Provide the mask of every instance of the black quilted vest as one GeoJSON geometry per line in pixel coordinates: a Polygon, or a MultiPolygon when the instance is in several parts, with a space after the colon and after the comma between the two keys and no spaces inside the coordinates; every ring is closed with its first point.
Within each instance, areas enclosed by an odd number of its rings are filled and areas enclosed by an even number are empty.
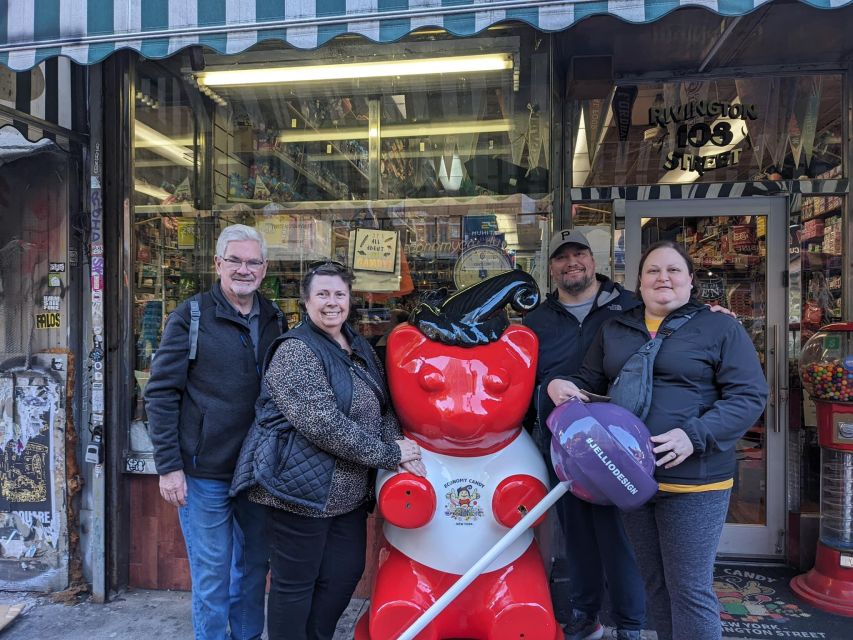
{"type": "MultiPolygon", "coordinates": [[[[238,460],[231,490],[233,496],[257,483],[280,500],[323,511],[327,504],[336,458],[317,447],[298,433],[280,412],[264,379],[256,406],[256,416],[238,460]]],[[[348,416],[351,407],[353,390],[351,371],[364,378],[366,374],[355,367],[350,358],[329,336],[315,326],[307,319],[275,340],[270,346],[264,361],[264,373],[279,345],[286,339],[298,339],[305,343],[320,360],[330,384],[335,391],[336,403],[341,412],[348,416]]],[[[373,384],[384,410],[388,398],[382,376],[369,343],[346,324],[344,330],[353,351],[367,363],[373,384]]]]}

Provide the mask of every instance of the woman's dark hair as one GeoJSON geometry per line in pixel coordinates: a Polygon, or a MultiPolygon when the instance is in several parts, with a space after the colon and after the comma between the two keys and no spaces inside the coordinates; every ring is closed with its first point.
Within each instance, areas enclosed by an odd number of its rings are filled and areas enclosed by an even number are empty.
{"type": "Polygon", "coordinates": [[[650,253],[658,249],[665,248],[669,248],[677,252],[684,260],[688,269],[689,274],[693,279],[695,268],[692,259],[683,247],[683,246],[671,240],[662,240],[654,243],[647,248],[643,253],[640,259],[637,277],[637,284],[636,289],[639,294],[640,284],[644,265],[650,253]]]}
{"type": "MultiPolygon", "coordinates": [[[[353,272],[346,266],[340,262],[332,261],[324,261],[326,262],[311,263],[300,283],[300,296],[298,304],[302,312],[306,313],[305,301],[310,297],[311,287],[313,280],[316,276],[338,276],[344,281],[351,294],[354,277],[353,272]]],[[[352,308],[349,313],[352,314],[352,308]]]]}

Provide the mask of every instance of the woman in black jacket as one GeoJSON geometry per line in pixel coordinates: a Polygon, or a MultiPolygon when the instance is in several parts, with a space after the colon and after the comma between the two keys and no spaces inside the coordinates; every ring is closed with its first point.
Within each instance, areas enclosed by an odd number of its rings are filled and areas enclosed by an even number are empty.
{"type": "Polygon", "coordinates": [[[556,405],[572,397],[588,400],[582,389],[604,394],[628,358],[653,337],[665,321],[690,314],[688,322],[664,339],[654,364],[652,404],[645,421],[651,433],[657,460],[658,495],[638,510],[623,515],[646,585],[648,603],[660,639],[717,640],[722,636],[718,605],[712,586],[714,558],[725,521],[736,466],[735,451],[737,442],[760,417],[768,395],[766,381],[753,344],[742,326],[733,317],[711,312],[692,297],[694,266],[681,245],[665,240],[650,246],[640,260],[638,289],[644,305],[605,322],[577,375],[569,379],[575,384],[548,388],[556,405]]]}
{"type": "Polygon", "coordinates": [[[248,499],[267,506],[267,529],[272,577],[268,605],[268,631],[270,640],[330,640],[362,574],[365,560],[367,506],[372,496],[372,468],[402,468],[422,476],[419,446],[413,441],[403,438],[389,399],[380,363],[368,342],[348,325],[353,274],[341,263],[327,262],[311,266],[302,281],[300,302],[305,312],[303,321],[271,346],[254,425],[241,454],[231,492],[248,489],[248,499]]]}

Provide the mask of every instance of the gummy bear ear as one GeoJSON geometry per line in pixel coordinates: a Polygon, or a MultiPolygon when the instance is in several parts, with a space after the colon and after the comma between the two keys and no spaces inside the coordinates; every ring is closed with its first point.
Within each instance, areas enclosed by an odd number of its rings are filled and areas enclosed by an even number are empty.
{"type": "Polygon", "coordinates": [[[538,339],[534,332],[528,328],[520,325],[511,325],[502,335],[500,341],[519,356],[528,368],[535,368],[538,355],[538,339]]]}
{"type": "Polygon", "coordinates": [[[413,350],[419,348],[422,344],[428,340],[418,329],[408,324],[400,324],[392,330],[388,338],[387,347],[388,361],[392,358],[398,363],[408,361],[413,350]]]}

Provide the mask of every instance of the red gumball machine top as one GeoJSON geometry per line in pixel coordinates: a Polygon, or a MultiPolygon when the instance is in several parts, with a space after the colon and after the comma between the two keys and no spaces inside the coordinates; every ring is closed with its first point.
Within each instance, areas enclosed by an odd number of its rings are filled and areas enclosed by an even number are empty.
{"type": "Polygon", "coordinates": [[[803,385],[806,390],[813,399],[831,402],[853,402],[853,321],[825,325],[811,337],[804,346],[800,356],[800,373],[803,385]]]}
{"type": "Polygon", "coordinates": [[[524,326],[510,325],[504,308],[508,304],[519,310],[529,310],[538,303],[538,287],[530,275],[521,271],[511,271],[485,280],[450,297],[437,309],[423,304],[414,310],[408,324],[398,326],[389,336],[386,363],[389,383],[397,414],[407,435],[429,450],[455,456],[481,456],[498,450],[517,437],[534,389],[538,347],[536,335],[524,326]]]}

